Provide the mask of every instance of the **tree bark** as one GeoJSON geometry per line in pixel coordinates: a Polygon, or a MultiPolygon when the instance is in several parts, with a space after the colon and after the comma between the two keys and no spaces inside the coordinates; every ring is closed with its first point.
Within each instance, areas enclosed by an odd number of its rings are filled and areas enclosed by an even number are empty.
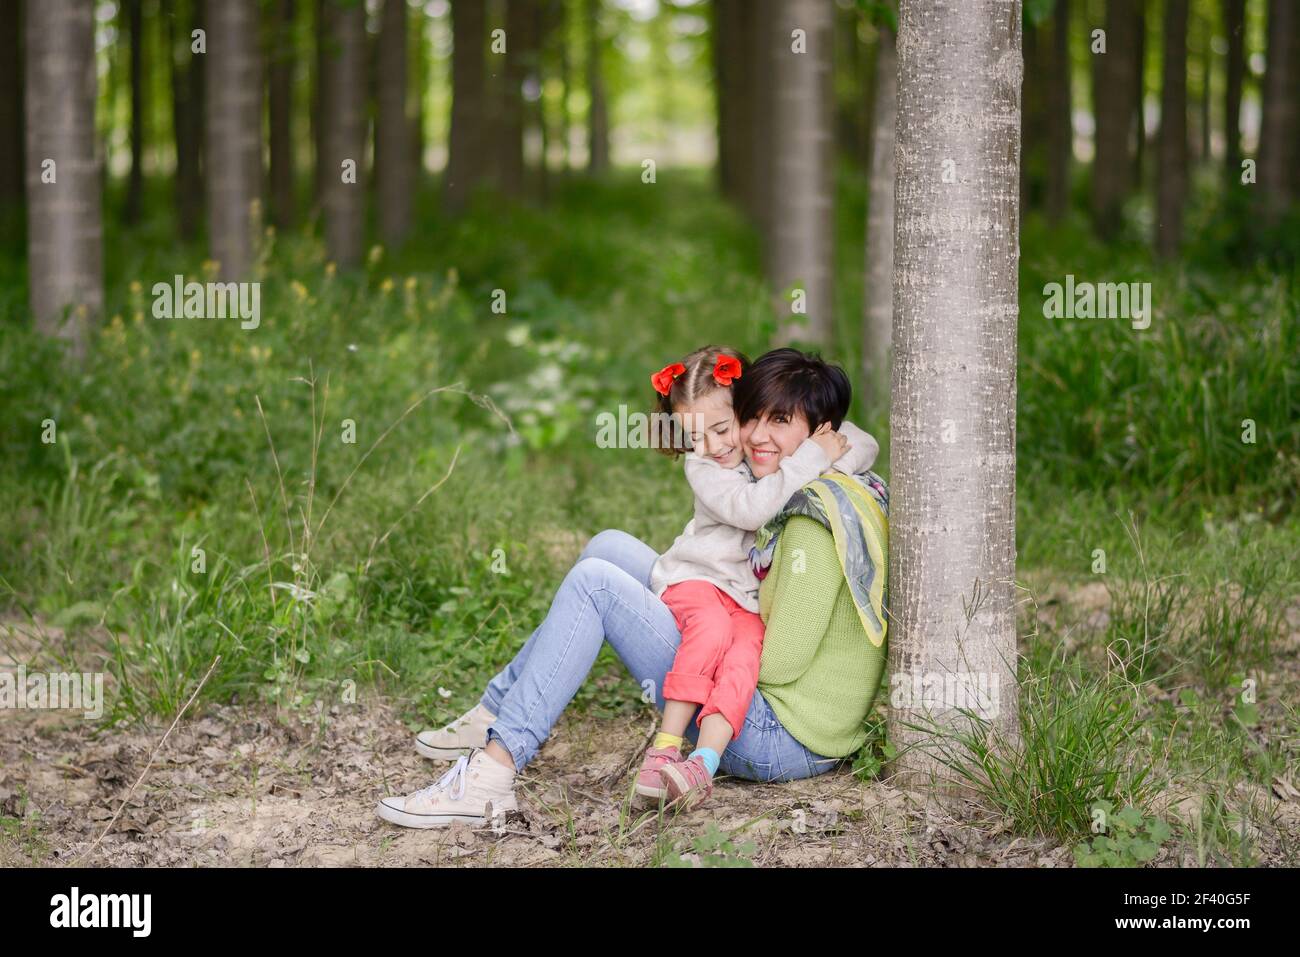
{"type": "Polygon", "coordinates": [[[192,53],[192,33],[203,21],[201,0],[166,0],[166,13],[172,100],[172,113],[176,160],[174,192],[179,238],[189,241],[197,236],[204,203],[204,187],[201,170],[204,147],[205,96],[203,78],[203,56],[192,53]]]}
{"type": "Polygon", "coordinates": [[[765,252],[770,243],[770,225],[773,219],[772,155],[775,143],[772,114],[774,93],[773,60],[775,18],[773,13],[776,0],[754,0],[746,5],[747,17],[743,23],[749,56],[751,85],[748,93],[752,96],[750,131],[747,209],[758,230],[765,252]]]}
{"type": "MultiPolygon", "coordinates": [[[[991,694],[986,718],[1006,745],[1016,744],[1015,497],[1016,336],[1018,297],[1021,9],[1019,0],[901,0],[898,37],[899,79],[897,115],[896,264],[891,425],[891,552],[889,564],[889,672],[902,684],[961,673],[983,677],[991,694]]],[[[890,702],[888,738],[900,753],[890,768],[904,787],[945,776],[930,734],[911,725],[949,728],[966,724],[951,695],[890,702]]]]}
{"type": "Polygon", "coordinates": [[[93,6],[84,0],[29,0],[24,13],[26,39],[25,81],[28,268],[30,301],[38,332],[68,340],[73,356],[84,356],[89,328],[103,305],[101,180],[96,152],[95,114],[96,82],[93,6]]]}
{"type": "Polygon", "coordinates": [[[17,0],[5,0],[0,6],[0,207],[17,207],[22,205],[25,187],[24,135],[24,74],[22,11],[23,4],[17,0]]]}
{"type": "Polygon", "coordinates": [[[326,109],[325,97],[327,90],[326,74],[329,68],[329,54],[330,40],[328,36],[326,5],[330,0],[315,0],[314,7],[313,30],[315,45],[315,70],[310,113],[312,140],[314,152],[313,203],[321,209],[330,172],[327,168],[327,149],[324,117],[326,109]]]}
{"type": "Polygon", "coordinates": [[[142,0],[125,0],[124,11],[126,17],[130,59],[129,68],[129,85],[131,118],[129,135],[131,159],[123,217],[126,225],[133,225],[139,222],[142,204],[145,103],[145,87],[143,71],[144,53],[144,36],[142,0]]]}
{"type": "Polygon", "coordinates": [[[1133,0],[1107,0],[1105,28],[1107,46],[1105,54],[1093,53],[1093,100],[1096,123],[1091,202],[1094,227],[1102,238],[1112,238],[1119,229],[1123,203],[1132,186],[1133,163],[1129,149],[1129,134],[1133,100],[1132,91],[1137,83],[1137,47],[1133,25],[1136,21],[1133,0]]]}
{"type": "Polygon", "coordinates": [[[1143,188],[1144,178],[1143,174],[1148,135],[1145,110],[1145,65],[1147,45],[1147,32],[1145,14],[1145,0],[1135,0],[1134,35],[1136,39],[1136,55],[1133,74],[1134,92],[1133,103],[1134,107],[1133,118],[1136,127],[1134,157],[1133,187],[1139,191],[1143,188]]]}
{"type": "Polygon", "coordinates": [[[1201,50],[1202,76],[1201,94],[1199,102],[1199,160],[1207,163],[1212,160],[1211,117],[1212,71],[1211,26],[1202,19],[1203,28],[1202,45],[1201,50]]]}
{"type": "Polygon", "coordinates": [[[407,77],[407,25],[408,16],[406,0],[384,0],[381,29],[378,41],[378,115],[376,125],[376,148],[375,167],[380,240],[389,248],[399,248],[409,233],[413,206],[410,130],[406,107],[407,77]]]}
{"type": "Polygon", "coordinates": [[[1294,36],[1300,11],[1292,0],[1270,0],[1268,10],[1268,32],[1265,73],[1262,94],[1263,104],[1257,177],[1261,210],[1266,222],[1277,223],[1293,198],[1297,113],[1296,89],[1300,81],[1296,60],[1298,52],[1294,36]]]}
{"type": "Polygon", "coordinates": [[[1187,93],[1187,40],[1188,0],[1164,0],[1164,39],[1162,75],[1161,109],[1158,148],[1159,171],[1157,193],[1157,216],[1155,242],[1157,254],[1166,260],[1176,255],[1181,244],[1183,211],[1187,188],[1188,164],[1187,93]]]}
{"type": "Polygon", "coordinates": [[[453,0],[451,9],[453,36],[452,78],[453,88],[448,160],[444,180],[444,207],[448,212],[457,213],[464,209],[469,197],[488,167],[485,118],[487,99],[485,52],[486,46],[486,10],[480,0],[453,0]]]}
{"type": "Polygon", "coordinates": [[[833,9],[832,0],[786,0],[775,7],[772,121],[777,134],[773,152],[774,205],[768,270],[780,319],[776,336],[779,344],[799,340],[828,345],[832,336],[833,268],[833,90],[831,81],[833,9]]]}
{"type": "Polygon", "coordinates": [[[1056,0],[1052,29],[1052,56],[1048,74],[1047,111],[1048,166],[1046,202],[1047,215],[1052,223],[1059,223],[1068,211],[1070,195],[1070,172],[1073,149],[1071,70],[1069,40],[1070,0],[1056,0]]]}
{"type": "Polygon", "coordinates": [[[558,0],[557,27],[559,38],[559,77],[561,89],[559,119],[563,161],[563,174],[566,178],[571,168],[571,143],[572,127],[569,98],[572,87],[572,68],[570,48],[569,4],[564,0],[558,0]]]}
{"type": "Polygon", "coordinates": [[[292,123],[292,88],[295,48],[291,38],[295,17],[295,0],[271,0],[271,28],[267,51],[269,80],[268,85],[269,168],[271,218],[278,228],[286,229],[292,226],[295,216],[292,123]]]}
{"type": "Polygon", "coordinates": [[[865,246],[866,255],[864,300],[863,387],[873,411],[887,400],[889,388],[889,355],[893,318],[895,147],[897,88],[897,58],[894,35],[887,25],[878,27],[872,115],[871,160],[865,246]]]}
{"type": "Polygon", "coordinates": [[[358,4],[346,4],[341,0],[325,0],[326,60],[322,90],[323,112],[322,119],[325,153],[322,203],[325,221],[325,235],[328,254],[341,270],[351,268],[361,263],[365,227],[366,65],[365,10],[358,4]]]}
{"type": "Polygon", "coordinates": [[[258,6],[256,0],[222,0],[210,4],[207,13],[207,40],[205,64],[210,73],[206,80],[206,143],[208,150],[206,173],[211,258],[218,262],[222,280],[244,280],[251,272],[254,256],[254,233],[261,193],[261,148],[262,100],[258,38],[258,6]]]}
{"type": "Polygon", "coordinates": [[[1225,94],[1225,167],[1230,190],[1240,186],[1242,161],[1240,127],[1240,111],[1245,72],[1244,40],[1245,28],[1245,0],[1223,0],[1224,26],[1227,42],[1227,57],[1225,94]]]}
{"type": "Polygon", "coordinates": [[[588,118],[588,173],[599,175],[609,169],[610,163],[608,110],[601,58],[601,51],[604,42],[600,24],[601,0],[586,0],[587,52],[587,84],[590,104],[588,118]]]}
{"type": "Polygon", "coordinates": [[[425,134],[424,125],[426,92],[429,84],[428,57],[426,28],[428,20],[423,8],[417,8],[414,14],[414,26],[409,32],[408,55],[410,79],[407,89],[410,102],[407,110],[409,130],[409,148],[411,156],[411,186],[414,196],[419,197],[425,169],[425,134]]]}
{"type": "Polygon", "coordinates": [[[499,181],[498,186],[505,195],[520,197],[526,193],[524,150],[525,113],[522,91],[528,72],[533,22],[533,0],[506,0],[506,18],[505,27],[507,44],[503,70],[504,82],[499,88],[497,157],[499,181]]]}

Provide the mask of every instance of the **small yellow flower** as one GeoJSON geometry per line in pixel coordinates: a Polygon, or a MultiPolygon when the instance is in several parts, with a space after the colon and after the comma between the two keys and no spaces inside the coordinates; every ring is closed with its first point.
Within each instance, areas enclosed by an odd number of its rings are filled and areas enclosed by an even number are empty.
{"type": "Polygon", "coordinates": [[[409,276],[404,283],[404,288],[408,293],[412,292],[416,289],[418,282],[415,276],[409,276]]]}
{"type": "Polygon", "coordinates": [[[381,292],[386,295],[391,292],[394,286],[393,280],[389,277],[386,277],[381,283],[380,288],[381,292]]]}
{"type": "Polygon", "coordinates": [[[304,285],[297,280],[292,280],[291,287],[295,295],[300,301],[305,300],[308,296],[308,291],[304,285]]]}
{"type": "Polygon", "coordinates": [[[336,264],[332,261],[327,263],[325,269],[326,278],[333,278],[336,273],[336,264]]]}
{"type": "Polygon", "coordinates": [[[130,292],[134,295],[140,294],[142,290],[142,284],[137,280],[132,280],[129,285],[130,292]]]}
{"type": "Polygon", "coordinates": [[[193,349],[190,353],[190,359],[191,363],[196,364],[200,363],[201,357],[201,352],[197,349],[193,349]]]}
{"type": "Polygon", "coordinates": [[[368,255],[368,260],[371,265],[377,264],[382,258],[384,251],[382,245],[376,245],[370,248],[368,255]]]}

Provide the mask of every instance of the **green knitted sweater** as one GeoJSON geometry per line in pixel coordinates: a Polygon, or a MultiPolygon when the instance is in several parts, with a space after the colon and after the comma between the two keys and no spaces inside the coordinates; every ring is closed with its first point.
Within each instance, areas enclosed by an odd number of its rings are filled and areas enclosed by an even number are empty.
{"type": "Polygon", "coordinates": [[[760,614],[766,625],[758,687],[789,734],[816,754],[827,757],[846,757],[858,751],[866,741],[865,719],[879,687],[887,650],[871,644],[859,618],[842,571],[831,532],[811,517],[791,516],[780,534],[769,573],[760,586],[760,614]]]}

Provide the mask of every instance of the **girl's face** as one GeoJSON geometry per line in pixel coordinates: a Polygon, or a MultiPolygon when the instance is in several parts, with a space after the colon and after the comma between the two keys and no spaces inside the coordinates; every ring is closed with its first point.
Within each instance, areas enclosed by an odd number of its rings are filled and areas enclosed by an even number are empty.
{"type": "Polygon", "coordinates": [[[761,478],[778,470],[780,461],[798,449],[800,445],[812,433],[806,418],[801,411],[790,415],[766,413],[740,427],[740,438],[745,456],[755,477],[761,478]]]}
{"type": "Polygon", "coordinates": [[[700,455],[711,459],[724,468],[733,468],[741,464],[743,454],[740,445],[738,425],[732,407],[730,389],[718,388],[692,402],[676,407],[674,411],[695,452],[700,455]]]}

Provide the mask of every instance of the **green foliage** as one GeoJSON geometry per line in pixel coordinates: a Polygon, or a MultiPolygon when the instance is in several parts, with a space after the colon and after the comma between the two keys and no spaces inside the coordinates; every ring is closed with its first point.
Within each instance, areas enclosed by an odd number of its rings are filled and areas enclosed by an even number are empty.
{"type": "Polygon", "coordinates": [[[885,766],[897,756],[897,750],[886,736],[886,720],[878,710],[869,715],[866,722],[868,737],[862,748],[853,756],[852,771],[854,776],[863,781],[869,781],[879,777],[885,766]]]}
{"type": "Polygon", "coordinates": [[[1166,822],[1156,817],[1147,817],[1130,805],[1115,814],[1113,803],[1102,800],[1094,803],[1090,810],[1101,831],[1090,840],[1075,846],[1073,850],[1077,865],[1081,867],[1136,867],[1145,865],[1155,859],[1161,846],[1170,838],[1172,832],[1166,822]]]}
{"type": "Polygon", "coordinates": [[[755,843],[748,841],[736,845],[732,834],[719,828],[716,823],[710,822],[704,833],[688,840],[682,848],[671,850],[665,855],[662,866],[669,867],[741,868],[754,867],[752,857],[756,849],[755,843]]]}
{"type": "Polygon", "coordinates": [[[1088,832],[1088,810],[1096,801],[1126,802],[1142,808],[1152,790],[1150,762],[1142,756],[1152,743],[1142,732],[1141,688],[1112,673],[1097,675],[1086,671],[1081,660],[1050,653],[1045,660],[1030,659],[1021,663],[1018,685],[1019,739],[1010,739],[992,722],[972,712],[963,712],[963,721],[949,729],[928,728],[936,734],[935,757],[952,772],[956,782],[971,789],[1008,821],[1017,833],[1052,835],[1064,840],[1088,832]]]}

